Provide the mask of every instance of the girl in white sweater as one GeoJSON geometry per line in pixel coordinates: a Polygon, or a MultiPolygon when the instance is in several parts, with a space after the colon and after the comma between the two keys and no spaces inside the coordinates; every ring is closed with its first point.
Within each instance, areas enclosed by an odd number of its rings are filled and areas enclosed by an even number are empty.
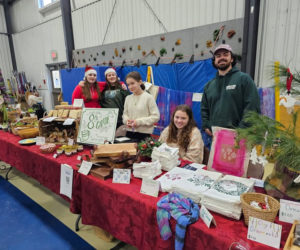
{"type": "Polygon", "coordinates": [[[158,108],[154,99],[150,94],[144,91],[145,87],[142,81],[140,74],[134,71],[129,73],[126,77],[126,82],[129,89],[132,93],[132,95],[127,96],[125,100],[123,116],[123,122],[127,127],[127,131],[126,136],[130,138],[135,141],[140,141],[150,136],[153,131],[154,127],[154,123],[159,122],[160,114],[158,108]]]}

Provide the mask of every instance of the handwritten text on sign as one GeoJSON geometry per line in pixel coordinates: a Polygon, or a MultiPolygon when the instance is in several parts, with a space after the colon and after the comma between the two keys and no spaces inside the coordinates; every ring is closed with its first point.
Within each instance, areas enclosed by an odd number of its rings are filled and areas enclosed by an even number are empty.
{"type": "Polygon", "coordinates": [[[300,220],[300,204],[299,202],[295,202],[282,199],[280,201],[280,205],[279,220],[284,222],[293,223],[295,219],[296,220],[300,220]]]}
{"type": "Polygon", "coordinates": [[[279,248],[280,246],[281,234],[282,230],[282,226],[277,224],[249,216],[249,222],[247,238],[254,241],[270,246],[275,248],[279,248]]]}
{"type": "Polygon", "coordinates": [[[82,110],[82,114],[79,131],[77,139],[77,142],[87,144],[103,144],[107,141],[113,143],[115,135],[118,113],[118,109],[109,109],[103,108],[99,109],[93,108],[86,108],[82,110]]]}

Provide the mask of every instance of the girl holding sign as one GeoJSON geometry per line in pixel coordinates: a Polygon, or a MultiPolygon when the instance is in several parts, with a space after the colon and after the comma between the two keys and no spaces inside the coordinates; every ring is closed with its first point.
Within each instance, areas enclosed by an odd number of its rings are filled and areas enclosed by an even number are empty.
{"type": "Polygon", "coordinates": [[[172,115],[171,121],[168,127],[165,128],[161,134],[159,141],[166,143],[170,146],[179,148],[179,154],[180,158],[186,160],[197,163],[202,163],[203,159],[203,155],[204,145],[201,134],[193,118],[193,114],[191,108],[187,105],[178,105],[172,115]]]}
{"type": "MultiPolygon", "coordinates": [[[[123,124],[122,119],[123,112],[124,108],[124,104],[126,96],[130,94],[130,93],[127,89],[126,85],[122,82],[120,82],[116,72],[114,68],[108,68],[105,72],[105,82],[101,82],[101,87],[104,86],[103,90],[101,94],[100,102],[100,106],[103,108],[117,108],[119,111],[118,115],[117,128],[121,126],[123,124]]],[[[85,82],[82,80],[79,84],[79,86],[83,87],[85,82]]]]}
{"type": "Polygon", "coordinates": [[[145,87],[142,81],[140,73],[134,71],[129,73],[126,77],[126,82],[129,89],[132,93],[132,95],[127,96],[125,100],[124,110],[123,117],[123,122],[127,127],[127,131],[126,136],[136,141],[140,141],[150,136],[153,131],[154,127],[154,123],[158,122],[160,115],[158,108],[154,99],[150,94],[144,91],[145,87]]]}
{"type": "Polygon", "coordinates": [[[119,111],[118,115],[117,128],[121,126],[123,124],[122,119],[123,112],[124,108],[125,99],[130,93],[127,89],[126,85],[122,82],[119,81],[118,77],[114,68],[109,68],[105,71],[104,75],[105,73],[106,84],[104,90],[103,90],[100,102],[102,108],[117,108],[119,111]]]}
{"type": "Polygon", "coordinates": [[[97,82],[97,74],[96,70],[92,67],[86,67],[85,69],[84,82],[82,85],[77,85],[74,90],[72,96],[72,103],[74,103],[74,99],[83,99],[85,107],[88,108],[100,108],[101,91],[104,89],[105,83],[97,82]]]}

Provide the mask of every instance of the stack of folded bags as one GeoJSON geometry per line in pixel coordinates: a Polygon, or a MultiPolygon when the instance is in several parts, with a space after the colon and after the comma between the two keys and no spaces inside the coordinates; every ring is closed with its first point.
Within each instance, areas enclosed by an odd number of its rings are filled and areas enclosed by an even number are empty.
{"type": "Polygon", "coordinates": [[[133,166],[133,175],[138,178],[148,178],[152,179],[162,173],[161,169],[161,165],[159,161],[156,161],[152,162],[148,162],[134,163],[133,166]]]}
{"type": "Polygon", "coordinates": [[[252,192],[254,184],[254,180],[228,175],[215,182],[211,188],[204,192],[203,198],[200,203],[210,210],[216,212],[231,218],[239,220],[241,215],[242,210],[241,206],[240,195],[247,192],[252,192]]]}
{"type": "Polygon", "coordinates": [[[187,169],[176,167],[174,168],[157,179],[158,182],[159,180],[160,186],[160,191],[165,192],[170,192],[174,191],[172,189],[174,183],[183,178],[187,178],[192,176],[194,171],[189,170],[187,169]]]}
{"type": "Polygon", "coordinates": [[[154,147],[154,148],[151,155],[152,161],[156,161],[157,160],[159,161],[161,165],[163,170],[168,171],[169,171],[178,165],[179,159],[179,149],[177,148],[170,147],[165,143],[162,144],[162,145],[158,147],[154,147]]]}
{"type": "Polygon", "coordinates": [[[195,203],[199,203],[203,196],[203,193],[212,187],[214,183],[222,177],[222,173],[214,172],[200,169],[196,171],[190,171],[191,175],[187,177],[182,178],[178,180],[172,184],[172,191],[178,193],[182,194],[185,197],[191,198],[195,203]]]}

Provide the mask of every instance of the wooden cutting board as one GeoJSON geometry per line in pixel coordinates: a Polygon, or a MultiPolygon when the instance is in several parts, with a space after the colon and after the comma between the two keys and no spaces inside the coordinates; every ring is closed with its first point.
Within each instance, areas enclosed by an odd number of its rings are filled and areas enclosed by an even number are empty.
{"type": "Polygon", "coordinates": [[[137,153],[136,144],[134,143],[122,143],[118,144],[110,144],[98,145],[96,150],[94,152],[94,156],[97,157],[104,157],[119,156],[123,151],[127,151],[129,155],[136,155],[137,153]]]}

